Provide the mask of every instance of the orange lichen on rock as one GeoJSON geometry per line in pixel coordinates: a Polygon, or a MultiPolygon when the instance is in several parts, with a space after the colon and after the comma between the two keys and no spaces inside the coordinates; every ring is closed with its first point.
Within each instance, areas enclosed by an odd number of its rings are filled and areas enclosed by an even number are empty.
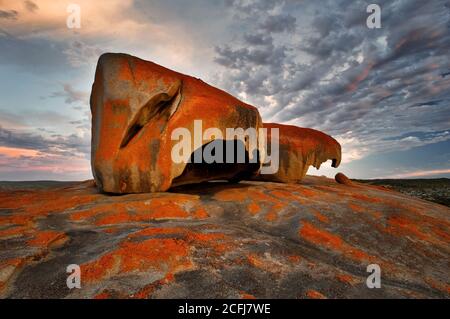
{"type": "Polygon", "coordinates": [[[261,211],[261,207],[256,203],[255,202],[251,202],[247,207],[248,211],[253,215],[254,215],[260,212],[261,211]]]}
{"type": "Polygon", "coordinates": [[[0,238],[4,238],[17,237],[23,236],[30,232],[30,227],[22,226],[15,226],[2,230],[0,230],[0,238]]]}
{"type": "Polygon", "coordinates": [[[306,292],[306,296],[311,299],[327,299],[323,294],[315,290],[309,290],[306,292]]]}
{"type": "Polygon", "coordinates": [[[195,266],[192,260],[192,248],[206,248],[212,253],[220,255],[232,248],[232,244],[226,235],[221,233],[203,233],[191,231],[185,228],[177,227],[162,228],[154,227],[149,227],[129,235],[126,241],[122,242],[118,249],[102,256],[98,259],[89,263],[82,265],[82,274],[87,281],[91,282],[100,280],[114,275],[134,272],[151,271],[162,271],[172,276],[179,271],[191,269],[195,266]],[[163,238],[157,237],[161,235],[168,235],[163,238]],[[143,241],[138,241],[143,237],[143,241]]]}
{"type": "Polygon", "coordinates": [[[52,231],[45,231],[41,232],[38,232],[34,237],[34,238],[28,241],[28,244],[32,246],[47,247],[51,245],[59,245],[63,243],[67,240],[67,238],[66,234],[62,232],[52,231]]]}
{"type": "Polygon", "coordinates": [[[283,269],[287,268],[287,265],[281,263],[278,259],[271,256],[270,254],[266,253],[263,255],[255,253],[251,253],[247,255],[247,262],[252,266],[259,269],[266,271],[266,272],[277,273],[279,274],[283,272],[283,269]]]}
{"type": "Polygon", "coordinates": [[[240,293],[240,297],[241,299],[245,299],[252,300],[257,298],[254,295],[246,293],[246,292],[241,291],[240,293]]]}
{"type": "Polygon", "coordinates": [[[325,223],[329,223],[329,218],[326,216],[322,214],[317,210],[314,213],[315,217],[321,222],[325,223]]]}
{"type": "Polygon", "coordinates": [[[85,264],[81,266],[82,274],[82,278],[88,282],[100,280],[105,277],[120,273],[126,273],[134,271],[145,271],[149,269],[153,269],[159,271],[168,271],[172,272],[192,268],[192,263],[189,258],[189,248],[185,241],[170,238],[166,239],[153,238],[140,242],[131,242],[127,241],[121,244],[120,248],[103,256],[98,260],[85,264]]]}
{"type": "Polygon", "coordinates": [[[179,195],[175,200],[168,197],[157,197],[149,199],[119,202],[115,202],[100,204],[95,207],[75,212],[71,216],[71,220],[79,221],[94,217],[96,218],[95,225],[107,225],[145,221],[167,219],[184,219],[188,218],[199,219],[205,219],[209,216],[206,208],[201,206],[197,196],[187,196],[179,195]]]}
{"type": "MultiPolygon", "coordinates": [[[[448,224],[443,221],[438,221],[435,219],[427,216],[417,215],[413,218],[409,216],[401,215],[393,215],[388,218],[387,223],[387,227],[384,229],[389,233],[398,236],[405,236],[436,244],[438,245],[447,246],[450,241],[450,237],[449,234],[442,230],[441,227],[448,227],[448,224]]],[[[411,216],[415,216],[412,213],[411,216]]]]}
{"type": "Polygon", "coordinates": [[[352,194],[352,197],[358,200],[369,203],[377,203],[381,202],[381,199],[379,198],[374,197],[365,195],[366,194],[352,194]]]}
{"type": "Polygon", "coordinates": [[[288,260],[294,263],[299,263],[301,261],[301,257],[297,255],[290,255],[292,256],[288,256],[288,260]]]}
{"type": "Polygon", "coordinates": [[[312,190],[305,187],[302,188],[297,191],[303,196],[308,197],[314,197],[318,195],[318,193],[312,190]]]}
{"type": "Polygon", "coordinates": [[[243,191],[237,188],[236,188],[234,189],[228,189],[225,191],[221,191],[217,193],[214,197],[219,200],[222,201],[234,201],[232,202],[239,201],[244,201],[250,198],[248,193],[246,192],[241,192],[243,191]]]}
{"type": "Polygon", "coordinates": [[[363,213],[367,212],[367,209],[359,205],[351,203],[349,203],[348,206],[352,212],[353,211],[359,213],[363,213]]]}
{"type": "Polygon", "coordinates": [[[312,224],[305,221],[302,226],[299,233],[301,237],[310,242],[332,250],[337,251],[341,253],[345,256],[352,259],[359,261],[368,261],[373,260],[373,257],[360,250],[356,248],[351,246],[342,240],[342,238],[329,232],[322,229],[317,228],[312,224]]]}
{"type": "Polygon", "coordinates": [[[402,216],[391,216],[388,220],[388,231],[395,233],[398,235],[411,235],[421,240],[425,240],[429,237],[420,229],[420,225],[409,218],[402,216]]]}
{"type": "Polygon", "coordinates": [[[340,281],[341,282],[351,285],[352,285],[356,284],[358,280],[354,277],[350,275],[346,274],[338,274],[337,276],[336,274],[336,279],[340,281]]]}

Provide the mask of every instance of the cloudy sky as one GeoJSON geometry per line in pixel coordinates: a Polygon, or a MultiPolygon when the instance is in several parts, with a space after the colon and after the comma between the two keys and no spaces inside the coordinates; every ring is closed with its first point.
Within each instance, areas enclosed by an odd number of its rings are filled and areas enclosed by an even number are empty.
{"type": "MultiPolygon", "coordinates": [[[[90,115],[88,102],[97,58],[102,52],[125,52],[199,78],[221,88],[258,107],[264,121],[285,123],[318,129],[335,137],[343,146],[343,163],[339,170],[354,178],[407,177],[450,177],[450,0],[388,0],[384,1],[326,0],[317,1],[283,0],[162,0],[158,1],[128,0],[31,0],[23,1],[0,0],[0,180],[29,180],[44,179],[75,180],[91,178],[89,161],[90,143],[90,115]],[[381,29],[369,29],[366,25],[368,4],[375,2],[381,6],[381,29]],[[81,29],[69,29],[66,24],[69,3],[77,3],[81,9],[81,29]]],[[[310,169],[310,173],[332,176],[336,171],[325,167],[320,170],[310,169]]]]}

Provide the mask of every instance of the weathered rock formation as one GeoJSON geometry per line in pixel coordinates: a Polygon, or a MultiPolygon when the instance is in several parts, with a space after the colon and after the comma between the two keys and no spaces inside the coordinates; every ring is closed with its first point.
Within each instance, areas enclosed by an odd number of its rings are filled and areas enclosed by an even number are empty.
{"type": "Polygon", "coordinates": [[[28,190],[23,182],[13,189],[0,189],[0,297],[23,298],[328,298],[450,298],[449,272],[450,256],[450,208],[417,199],[379,187],[362,185],[355,182],[353,186],[338,184],[334,180],[318,177],[306,177],[301,184],[284,184],[267,182],[209,183],[175,188],[172,192],[110,196],[98,192],[92,182],[65,184],[61,187],[44,187],[38,182],[30,182],[28,190]],[[368,264],[378,264],[381,268],[381,289],[369,289],[366,284],[368,264]],[[81,268],[81,289],[67,289],[68,264],[78,264],[81,268]]]}
{"type": "MultiPolygon", "coordinates": [[[[331,160],[331,167],[338,167],[341,161],[341,146],[335,139],[328,135],[319,131],[308,128],[302,128],[290,125],[285,125],[273,123],[264,123],[263,126],[267,129],[267,141],[271,141],[271,129],[275,128],[279,128],[279,170],[274,174],[263,174],[259,175],[254,179],[260,180],[290,183],[300,181],[306,174],[311,165],[319,169],[322,163],[331,160]]],[[[267,150],[268,154],[272,154],[271,142],[267,143],[267,150]]]]}
{"type": "Polygon", "coordinates": [[[220,90],[210,86],[198,79],[169,70],[156,64],[123,54],[104,54],[99,59],[91,96],[92,128],[92,141],[91,164],[94,177],[99,190],[112,193],[132,193],[165,191],[174,186],[213,180],[223,180],[236,181],[253,178],[258,175],[265,158],[266,138],[270,140],[270,128],[278,128],[280,132],[280,171],[269,175],[262,175],[257,179],[264,180],[286,182],[296,182],[304,177],[310,164],[318,168],[322,162],[331,159],[333,168],[338,166],[341,158],[340,145],[331,137],[315,130],[276,124],[266,124],[269,136],[257,135],[254,143],[244,137],[226,137],[226,128],[238,128],[244,130],[252,127],[257,133],[262,126],[261,118],[256,108],[245,103],[220,90]],[[177,162],[170,156],[177,141],[172,140],[172,135],[178,128],[185,128],[190,133],[189,142],[193,147],[186,158],[201,156],[205,148],[215,148],[222,145],[225,153],[227,144],[236,149],[241,145],[245,151],[245,163],[192,161],[177,162]],[[210,128],[218,129],[223,135],[219,138],[214,135],[196,138],[195,121],[202,121],[200,134],[210,128]]]}
{"type": "MultiPolygon", "coordinates": [[[[260,128],[262,124],[260,116],[256,108],[243,102],[224,92],[205,83],[198,79],[169,70],[156,64],[126,54],[104,54],[99,58],[91,96],[92,128],[92,141],[91,166],[96,183],[102,191],[114,193],[129,193],[167,191],[171,186],[214,179],[227,179],[234,180],[258,172],[260,164],[232,165],[218,169],[214,166],[192,165],[174,162],[171,158],[171,151],[176,142],[171,139],[172,131],[177,128],[187,128],[191,134],[191,143],[198,149],[211,142],[213,138],[197,142],[194,138],[194,120],[202,120],[202,130],[214,127],[224,131],[228,128],[260,128]]],[[[253,156],[255,150],[245,143],[249,158],[253,156]]]]}

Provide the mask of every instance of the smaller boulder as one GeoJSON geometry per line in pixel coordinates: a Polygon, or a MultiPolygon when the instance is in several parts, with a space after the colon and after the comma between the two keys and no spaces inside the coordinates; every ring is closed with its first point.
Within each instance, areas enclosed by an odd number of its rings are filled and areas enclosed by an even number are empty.
{"type": "Polygon", "coordinates": [[[335,175],[335,179],[337,183],[347,185],[351,185],[353,184],[351,180],[345,175],[342,173],[338,173],[335,175]]]}

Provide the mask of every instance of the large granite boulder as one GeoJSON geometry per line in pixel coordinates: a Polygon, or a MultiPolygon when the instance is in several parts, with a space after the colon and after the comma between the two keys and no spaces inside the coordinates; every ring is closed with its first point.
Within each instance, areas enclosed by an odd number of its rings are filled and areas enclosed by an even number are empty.
{"type": "MultiPolygon", "coordinates": [[[[172,160],[171,153],[176,142],[171,137],[176,128],[185,128],[190,132],[193,152],[200,151],[217,137],[212,135],[206,139],[196,139],[194,132],[195,120],[201,120],[202,132],[210,128],[222,130],[225,139],[225,128],[253,128],[257,130],[262,127],[262,121],[256,108],[243,102],[224,92],[205,83],[198,79],[172,71],[156,64],[125,54],[108,54],[101,55],[98,63],[90,101],[92,116],[92,141],[91,166],[96,183],[101,191],[115,193],[132,193],[165,191],[172,186],[215,179],[238,180],[258,172],[260,167],[260,159],[255,163],[246,163],[221,167],[206,165],[188,165],[188,161],[176,162],[172,160]]],[[[265,152],[259,152],[260,142],[255,146],[241,137],[241,143],[245,145],[246,152],[249,159],[265,152]]],[[[183,154],[188,157],[192,154],[183,154]]]]}
{"type": "Polygon", "coordinates": [[[270,142],[272,135],[272,129],[279,129],[279,144],[276,146],[279,153],[279,168],[274,174],[260,174],[254,178],[260,180],[292,183],[300,181],[306,174],[310,165],[319,169],[322,163],[331,160],[331,166],[336,168],[340,165],[341,159],[341,146],[334,138],[322,132],[313,129],[273,123],[264,123],[263,127],[267,129],[267,153],[273,156],[272,151],[275,144],[270,142]]]}

